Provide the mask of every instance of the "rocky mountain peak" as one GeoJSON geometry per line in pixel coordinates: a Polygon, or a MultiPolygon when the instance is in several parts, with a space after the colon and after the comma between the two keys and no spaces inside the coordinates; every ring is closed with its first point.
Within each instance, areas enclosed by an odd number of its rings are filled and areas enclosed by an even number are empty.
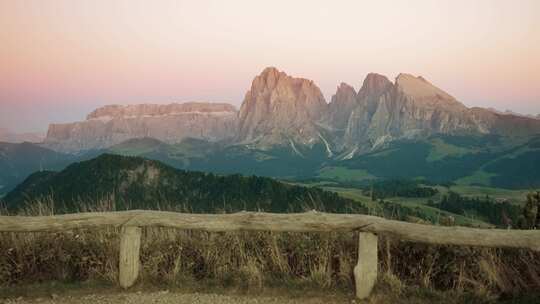
{"type": "Polygon", "coordinates": [[[416,77],[410,74],[400,73],[396,78],[395,84],[399,91],[410,97],[421,99],[430,99],[451,100],[455,101],[455,98],[450,95],[442,90],[438,88],[429,82],[421,76],[416,77]]]}
{"type": "Polygon", "coordinates": [[[331,126],[338,129],[342,129],[346,126],[351,110],[356,106],[357,102],[357,93],[353,87],[345,83],[341,83],[337,88],[336,93],[332,97],[331,101],[328,106],[328,111],[325,116],[324,121],[326,125],[331,126]]]}
{"type": "Polygon", "coordinates": [[[364,80],[361,88],[358,94],[362,96],[375,95],[380,95],[393,85],[386,76],[375,73],[369,73],[364,80]]]}
{"type": "Polygon", "coordinates": [[[321,91],[311,80],[293,77],[270,66],[253,80],[251,88],[246,94],[239,113],[239,140],[245,142],[262,141],[263,144],[271,144],[288,139],[303,142],[316,138],[318,134],[315,130],[314,122],[319,120],[325,111],[327,106],[321,91]]]}
{"type": "Polygon", "coordinates": [[[264,87],[271,90],[275,88],[277,84],[279,79],[282,78],[287,77],[287,74],[278,70],[277,68],[273,67],[267,67],[254,79],[252,84],[252,88],[263,91],[264,87]]]}
{"type": "Polygon", "coordinates": [[[319,88],[315,85],[313,81],[308,79],[289,76],[284,72],[280,71],[274,67],[266,67],[260,75],[256,76],[252,83],[251,89],[247,92],[253,95],[266,93],[270,93],[274,94],[273,101],[277,102],[284,101],[289,101],[296,102],[291,97],[301,97],[302,94],[306,93],[310,94],[303,98],[299,98],[301,103],[312,103],[316,106],[326,105],[324,98],[319,88]]]}
{"type": "Polygon", "coordinates": [[[335,95],[334,94],[330,103],[335,102],[339,103],[350,102],[356,99],[357,92],[356,92],[354,88],[346,83],[341,83],[337,88],[335,95]]]}

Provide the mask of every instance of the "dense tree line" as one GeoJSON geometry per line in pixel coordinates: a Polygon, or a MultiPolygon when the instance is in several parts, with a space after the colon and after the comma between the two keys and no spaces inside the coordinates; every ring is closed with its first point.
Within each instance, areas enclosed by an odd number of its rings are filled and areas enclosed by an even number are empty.
{"type": "Polygon", "coordinates": [[[462,196],[457,193],[450,191],[448,194],[444,195],[439,203],[431,204],[440,209],[460,215],[478,217],[484,219],[489,222],[502,227],[516,226],[522,209],[518,206],[507,201],[497,201],[488,196],[482,198],[478,197],[473,198],[462,196]]]}
{"type": "Polygon", "coordinates": [[[438,193],[438,190],[430,187],[421,186],[419,181],[413,180],[397,179],[392,180],[387,180],[374,183],[363,191],[364,195],[371,196],[372,200],[382,199],[390,197],[431,197],[437,193],[438,193]]]}

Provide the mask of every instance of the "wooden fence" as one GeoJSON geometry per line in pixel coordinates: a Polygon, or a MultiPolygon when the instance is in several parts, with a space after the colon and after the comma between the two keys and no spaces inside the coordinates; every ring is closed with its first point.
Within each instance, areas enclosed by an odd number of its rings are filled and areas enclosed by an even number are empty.
{"type": "Polygon", "coordinates": [[[312,211],[307,213],[279,214],[252,212],[243,212],[231,214],[190,214],[170,212],[133,210],[133,211],[83,213],[49,216],[30,217],[16,216],[0,216],[0,232],[56,232],[74,229],[110,226],[121,227],[120,248],[119,283],[123,288],[129,288],[136,282],[140,267],[139,255],[141,240],[141,227],[166,227],[191,230],[200,230],[213,232],[236,231],[312,232],[357,231],[359,244],[358,262],[354,269],[356,292],[357,297],[362,299],[368,297],[376,281],[378,260],[377,252],[378,240],[377,235],[390,235],[404,241],[444,245],[521,248],[540,251],[540,231],[527,230],[480,229],[460,227],[446,227],[418,224],[389,220],[373,216],[352,214],[331,214],[312,211]]]}

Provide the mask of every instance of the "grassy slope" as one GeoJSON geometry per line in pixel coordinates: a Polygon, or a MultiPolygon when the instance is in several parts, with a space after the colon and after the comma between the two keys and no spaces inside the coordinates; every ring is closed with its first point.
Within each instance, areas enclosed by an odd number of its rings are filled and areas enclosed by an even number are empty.
{"type": "Polygon", "coordinates": [[[444,189],[453,191],[458,193],[464,196],[473,197],[482,197],[487,195],[493,198],[498,199],[505,199],[513,203],[522,204],[525,199],[527,194],[530,190],[515,190],[499,188],[478,186],[460,185],[456,185],[449,188],[441,187],[444,192],[444,189]]]}
{"type": "Polygon", "coordinates": [[[351,169],[343,167],[324,167],[319,171],[317,176],[324,179],[331,179],[339,181],[345,181],[343,182],[354,181],[360,182],[369,181],[377,178],[373,175],[369,174],[366,170],[358,169],[351,169]]]}
{"type": "Polygon", "coordinates": [[[324,165],[319,171],[318,177],[324,179],[333,179],[341,181],[354,181],[366,184],[372,178],[406,178],[411,179],[422,178],[435,182],[454,182],[466,186],[483,186],[497,188],[527,189],[540,186],[540,137],[514,138],[491,136],[476,137],[456,136],[433,136],[426,140],[418,141],[407,141],[395,142],[383,150],[358,156],[349,160],[334,162],[324,165]]]}
{"type": "Polygon", "coordinates": [[[432,145],[432,149],[426,159],[428,162],[432,162],[442,160],[447,157],[455,156],[460,157],[475,150],[458,146],[446,142],[441,138],[435,138],[430,141],[432,145]]]}
{"type": "MultiPolygon", "coordinates": [[[[488,228],[494,226],[480,219],[470,218],[464,216],[441,210],[437,208],[426,205],[428,199],[436,201],[440,198],[441,194],[439,194],[431,198],[411,198],[397,197],[386,198],[385,200],[405,207],[414,208],[419,208],[426,218],[436,218],[444,216],[451,216],[455,218],[457,225],[462,225],[488,228]]],[[[372,201],[370,197],[363,194],[361,189],[337,187],[328,187],[322,187],[329,191],[334,191],[344,197],[362,202],[367,207],[373,210],[380,208],[379,203],[372,201]]]]}

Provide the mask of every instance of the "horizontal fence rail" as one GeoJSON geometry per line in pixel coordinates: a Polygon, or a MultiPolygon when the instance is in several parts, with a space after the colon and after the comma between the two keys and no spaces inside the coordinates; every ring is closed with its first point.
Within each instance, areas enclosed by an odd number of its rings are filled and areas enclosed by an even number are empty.
{"type": "Polygon", "coordinates": [[[139,254],[142,227],[163,227],[214,232],[239,231],[309,232],[326,232],[355,231],[359,232],[359,261],[354,270],[356,285],[356,293],[359,298],[365,298],[369,296],[377,277],[377,235],[387,235],[406,241],[440,245],[450,245],[513,248],[522,248],[540,251],[540,231],[530,230],[483,229],[460,227],[446,227],[402,222],[373,216],[354,214],[332,214],[313,211],[304,213],[282,214],[255,212],[242,212],[230,214],[192,214],[157,211],[135,210],[129,211],[80,213],[50,216],[0,216],[0,232],[58,232],[73,229],[85,229],[109,226],[121,227],[119,284],[126,288],[132,286],[137,279],[140,267],[139,254]]]}
{"type": "Polygon", "coordinates": [[[0,232],[56,232],[72,229],[101,227],[105,226],[164,227],[192,230],[200,230],[213,232],[238,231],[312,232],[353,231],[369,232],[377,234],[391,235],[402,240],[414,242],[443,245],[524,248],[540,251],[540,231],[529,230],[483,229],[460,227],[437,226],[396,221],[373,216],[354,214],[334,214],[310,211],[305,213],[280,214],[253,212],[242,212],[230,214],[191,214],[171,212],[135,210],[129,211],[80,213],[50,216],[0,216],[0,232]]]}

